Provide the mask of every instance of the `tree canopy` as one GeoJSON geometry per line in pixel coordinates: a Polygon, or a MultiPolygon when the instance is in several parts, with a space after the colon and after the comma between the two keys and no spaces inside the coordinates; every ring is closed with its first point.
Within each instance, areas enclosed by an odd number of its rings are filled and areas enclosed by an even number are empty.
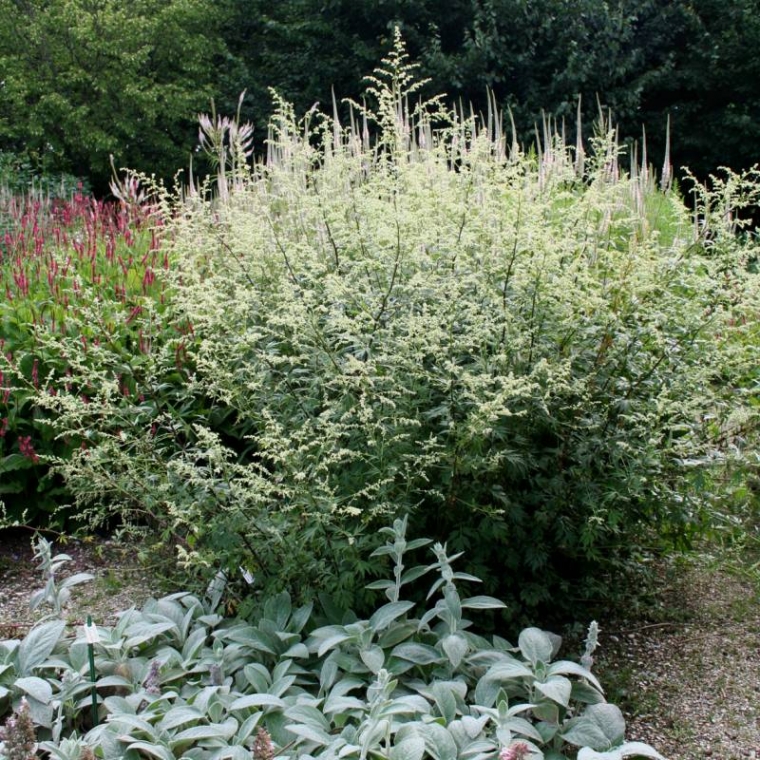
{"type": "Polygon", "coordinates": [[[220,112],[232,112],[243,89],[247,91],[242,115],[257,125],[256,142],[261,148],[271,107],[270,86],[303,113],[317,103],[359,97],[364,80],[390,47],[393,27],[398,26],[429,84],[424,94],[446,93],[450,102],[485,111],[489,91],[514,114],[521,142],[529,142],[542,113],[563,120],[571,133],[580,96],[587,124],[597,116],[597,101],[609,107],[624,139],[639,139],[645,126],[653,159],[661,162],[667,118],[672,120],[673,161],[677,168],[687,164],[702,177],[724,164],[740,170],[756,163],[760,120],[760,59],[748,53],[760,45],[760,21],[754,0],[619,0],[613,3],[596,0],[441,0],[351,0],[223,0],[213,3],[194,0],[0,0],[4,23],[0,31],[0,151],[26,156],[38,169],[70,172],[90,178],[96,190],[106,189],[111,153],[119,166],[128,166],[167,178],[186,165],[196,142],[196,114],[207,109],[213,97],[220,112]]]}

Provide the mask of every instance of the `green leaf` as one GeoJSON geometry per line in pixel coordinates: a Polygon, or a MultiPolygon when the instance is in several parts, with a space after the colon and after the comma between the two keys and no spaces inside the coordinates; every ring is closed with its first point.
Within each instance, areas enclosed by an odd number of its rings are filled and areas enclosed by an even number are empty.
{"type": "Polygon", "coordinates": [[[260,693],[240,697],[234,700],[229,707],[230,710],[240,710],[255,707],[275,707],[283,709],[286,707],[286,703],[279,697],[268,693],[260,693]]]}
{"type": "Polygon", "coordinates": [[[547,633],[537,628],[526,628],[520,634],[518,640],[518,646],[523,656],[531,662],[534,666],[540,662],[547,664],[551,661],[552,654],[554,649],[553,641],[547,633]]]}
{"type": "Polygon", "coordinates": [[[61,588],[68,588],[82,583],[91,581],[95,579],[95,576],[89,573],[77,573],[63,580],[60,585],[61,588]]]}
{"type": "Polygon", "coordinates": [[[428,724],[423,724],[418,728],[425,740],[426,747],[430,755],[436,760],[456,760],[458,752],[457,746],[450,732],[442,726],[436,723],[430,723],[428,724]]]}
{"type": "Polygon", "coordinates": [[[441,640],[441,645],[449,660],[454,668],[458,667],[461,662],[469,650],[469,645],[466,639],[462,636],[458,634],[452,634],[445,637],[441,640]]]}
{"type": "Polygon", "coordinates": [[[403,586],[416,580],[431,570],[431,566],[416,566],[404,571],[401,577],[401,582],[403,586]]]}
{"type": "Polygon", "coordinates": [[[609,703],[602,703],[589,706],[581,716],[571,721],[568,728],[560,735],[568,742],[579,747],[588,747],[597,751],[607,751],[622,743],[625,731],[625,721],[619,708],[609,703]]]}
{"type": "Polygon", "coordinates": [[[282,653],[282,657],[302,659],[308,659],[309,655],[309,651],[305,644],[301,642],[297,642],[287,649],[286,651],[282,653]]]}
{"type": "Polygon", "coordinates": [[[384,649],[391,648],[414,635],[417,627],[415,622],[411,621],[397,622],[379,635],[377,642],[380,647],[384,649]]]}
{"type": "Polygon", "coordinates": [[[665,760],[665,758],[650,745],[640,742],[626,742],[617,748],[622,757],[641,757],[652,758],[655,760],[665,760]]]}
{"type": "Polygon", "coordinates": [[[173,747],[189,741],[193,742],[204,739],[228,739],[234,735],[238,728],[238,722],[233,718],[228,718],[224,723],[218,724],[204,725],[192,727],[178,733],[172,737],[171,746],[173,747]]]}
{"type": "Polygon", "coordinates": [[[0,473],[29,469],[35,466],[34,462],[31,459],[20,454],[11,454],[0,459],[0,473]]]}
{"type": "Polygon", "coordinates": [[[313,639],[318,644],[317,653],[319,658],[343,642],[353,639],[352,635],[348,633],[344,627],[335,625],[336,626],[326,626],[313,631],[309,643],[312,650],[314,646],[313,639]]]}
{"type": "Polygon", "coordinates": [[[598,752],[588,747],[582,748],[578,754],[578,760],[622,760],[627,757],[638,758],[651,758],[654,760],[665,760],[665,758],[652,747],[647,744],[639,742],[628,742],[606,752],[598,752]]]}
{"type": "Polygon", "coordinates": [[[301,724],[291,724],[284,725],[286,729],[297,736],[308,740],[315,743],[320,746],[330,745],[331,739],[330,735],[320,728],[311,725],[301,724]]]}
{"type": "Polygon", "coordinates": [[[569,680],[561,676],[550,677],[545,683],[535,682],[533,687],[546,697],[564,707],[568,707],[572,689],[572,685],[569,680]]]}
{"type": "Polygon", "coordinates": [[[573,681],[572,688],[571,699],[586,704],[594,704],[606,701],[604,696],[601,692],[591,685],[585,682],[579,681],[573,681]]]}
{"type": "Polygon", "coordinates": [[[130,649],[155,640],[162,634],[176,627],[173,622],[167,621],[166,622],[152,623],[139,622],[129,626],[127,633],[128,637],[124,644],[124,649],[130,649]]]}
{"type": "Polygon", "coordinates": [[[434,682],[431,687],[431,691],[441,715],[448,726],[456,717],[457,704],[453,689],[447,684],[443,682],[434,682]]]}
{"type": "Polygon", "coordinates": [[[400,644],[393,649],[391,653],[394,657],[410,661],[418,665],[426,665],[441,662],[442,658],[438,650],[431,646],[425,644],[409,642],[400,644]]]}
{"type": "Polygon", "coordinates": [[[389,755],[390,760],[422,760],[425,750],[425,740],[420,736],[408,738],[391,747],[389,755]]]}
{"type": "Polygon", "coordinates": [[[20,644],[18,651],[19,672],[22,676],[31,674],[32,670],[43,663],[50,655],[61,637],[65,629],[65,623],[61,621],[52,621],[33,628],[20,644]]]}
{"type": "Polygon", "coordinates": [[[388,625],[414,607],[414,603],[409,601],[402,602],[391,602],[379,608],[369,619],[369,625],[372,630],[377,633],[388,627],[388,625]]]}
{"type": "Polygon", "coordinates": [[[575,675],[588,681],[598,690],[603,693],[602,686],[594,674],[579,664],[569,661],[562,660],[551,664],[547,670],[547,675],[575,675]]]}
{"type": "Polygon", "coordinates": [[[385,661],[385,655],[381,647],[375,645],[360,650],[359,653],[360,658],[373,674],[377,674],[383,666],[385,661]]]}
{"type": "Polygon", "coordinates": [[[172,708],[168,711],[157,725],[163,730],[170,730],[191,722],[205,720],[205,714],[194,707],[186,705],[180,705],[172,708]]]}
{"type": "Polygon", "coordinates": [[[45,704],[49,703],[53,695],[52,687],[49,682],[37,677],[23,677],[16,680],[14,685],[41,703],[45,704]]]}
{"type": "Polygon", "coordinates": [[[476,609],[480,610],[489,609],[502,609],[507,607],[507,605],[498,599],[490,596],[482,595],[471,597],[466,599],[461,602],[461,607],[469,609],[476,609]]]}
{"type": "Polygon", "coordinates": [[[166,746],[151,743],[146,741],[137,741],[129,744],[128,749],[141,752],[161,760],[175,760],[175,755],[166,746]]]}

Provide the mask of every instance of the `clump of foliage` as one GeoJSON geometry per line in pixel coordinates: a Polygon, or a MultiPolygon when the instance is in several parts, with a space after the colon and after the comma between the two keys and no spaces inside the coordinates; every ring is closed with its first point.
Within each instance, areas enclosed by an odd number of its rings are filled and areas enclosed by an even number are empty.
{"type": "Polygon", "coordinates": [[[118,203],[102,203],[78,191],[62,198],[36,191],[19,196],[0,191],[0,417],[0,499],[4,499],[9,521],[54,521],[52,514],[67,496],[61,481],[51,476],[45,460],[48,455],[66,456],[75,448],[86,447],[87,433],[55,439],[53,430],[45,424],[46,412],[34,397],[61,394],[88,405],[98,376],[91,368],[108,364],[119,395],[147,399],[151,390],[141,386],[142,367],[165,323],[157,318],[162,308],[164,285],[156,275],[169,265],[167,254],[161,251],[162,220],[155,210],[137,196],[118,203]]]}
{"type": "MultiPolygon", "coordinates": [[[[313,612],[311,605],[295,608],[286,592],[267,599],[261,617],[252,623],[218,615],[213,601],[179,593],[122,613],[115,627],[97,627],[96,634],[69,636],[60,622],[48,622],[33,629],[23,641],[0,642],[0,704],[4,710],[25,700],[45,751],[53,760],[75,760],[94,750],[104,760],[136,760],[140,758],[250,759],[293,758],[383,758],[387,760],[487,760],[501,751],[502,760],[519,757],[535,760],[621,760],[626,757],[662,758],[650,745],[624,741],[625,724],[619,709],[605,701],[601,685],[588,665],[556,658],[562,640],[537,628],[524,629],[515,646],[498,635],[487,639],[473,631],[467,613],[503,606],[491,596],[461,596],[457,582],[477,580],[456,570],[444,544],[433,545],[434,564],[408,567],[408,552],[431,542],[406,539],[406,520],[380,531],[389,539],[375,554],[393,560],[393,579],[372,584],[384,590],[387,600],[364,620],[351,613],[313,612]],[[417,617],[415,602],[404,600],[404,587],[428,573],[435,574],[426,605],[417,617]],[[86,724],[92,686],[98,692],[98,726],[86,724]],[[96,682],[88,680],[88,641],[95,640],[96,682]]],[[[597,644],[593,626],[587,653],[597,644]]]]}
{"type": "MultiPolygon", "coordinates": [[[[313,111],[300,122],[283,102],[272,121],[267,160],[249,163],[250,130],[230,119],[206,119],[203,142],[221,169],[214,197],[193,187],[163,213],[171,220],[170,318],[193,329],[181,343],[166,342],[141,365],[160,390],[180,351],[193,369],[186,383],[153,413],[120,392],[114,376],[122,355],[101,344],[98,365],[86,360],[77,340],[39,336],[46,351],[68,356],[76,383],[93,385],[87,404],[76,393],[37,394],[34,402],[49,410],[56,434],[87,440],[87,447],[56,463],[81,505],[94,515],[125,514],[152,521],[160,541],[179,540],[182,561],[236,577],[242,565],[261,592],[288,588],[305,598],[326,587],[355,603],[363,576],[373,572],[360,553],[389,516],[409,511],[415,529],[465,549],[472,569],[518,608],[568,612],[578,600],[615,595],[614,571],[651,545],[682,545],[704,528],[709,504],[691,476],[712,466],[721,451],[721,436],[741,416],[752,422],[758,292],[750,262],[758,254],[755,238],[741,234],[741,212],[759,192],[755,176],[728,176],[700,194],[694,218],[676,192],[658,187],[646,160],[624,169],[612,126],[602,122],[590,148],[566,146],[547,123],[537,151],[526,153],[508,141],[497,114],[484,121],[447,112],[436,102],[412,106],[418,86],[399,40],[395,50],[370,82],[366,106],[354,106],[349,126],[313,111]]],[[[96,322],[107,305],[93,301],[85,318],[96,322]]]]}

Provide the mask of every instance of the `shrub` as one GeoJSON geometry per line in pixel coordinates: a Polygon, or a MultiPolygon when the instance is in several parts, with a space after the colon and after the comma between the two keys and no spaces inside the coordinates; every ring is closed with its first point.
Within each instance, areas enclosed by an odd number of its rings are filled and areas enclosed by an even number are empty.
{"type": "MultiPolygon", "coordinates": [[[[602,124],[589,152],[565,146],[549,127],[534,153],[507,146],[499,119],[465,119],[429,103],[410,107],[417,87],[400,44],[368,87],[369,106],[355,106],[349,127],[313,112],[300,122],[282,102],[272,122],[267,160],[249,168],[244,158],[248,132],[229,120],[206,120],[204,140],[225,170],[213,199],[193,189],[171,209],[171,317],[193,327],[183,347],[194,371],[173,402],[152,415],[117,392],[114,357],[100,347],[101,370],[84,361],[77,382],[98,378],[89,405],[69,394],[38,395],[35,402],[53,412],[58,433],[88,438],[88,448],[57,464],[81,503],[146,515],[182,541],[181,559],[197,567],[251,570],[261,590],[289,588],[303,599],[326,587],[355,602],[368,568],[359,551],[391,515],[409,511],[414,528],[466,550],[472,569],[514,605],[565,613],[581,599],[615,594],[614,571],[648,547],[684,542],[702,529],[707,503],[691,485],[691,473],[714,462],[717,436],[746,404],[740,392],[756,372],[751,353],[757,304],[756,278],[747,264],[758,253],[755,239],[736,233],[736,212],[758,192],[755,178],[730,175],[700,198],[695,223],[675,191],[659,189],[646,162],[624,171],[610,125],[602,124]],[[210,401],[203,414],[196,414],[200,394],[210,401]]],[[[167,342],[145,365],[156,388],[173,366],[176,349],[167,342]]],[[[82,354],[75,341],[48,337],[45,347],[73,358],[82,354]]]]}
{"type": "Polygon", "coordinates": [[[56,760],[76,760],[95,748],[102,759],[173,758],[295,758],[384,758],[388,760],[484,760],[495,757],[540,760],[621,760],[625,757],[662,758],[647,744],[624,741],[625,723],[618,708],[605,702],[601,685],[592,672],[590,654],[597,645],[595,624],[591,626],[583,664],[556,658],[562,640],[535,627],[522,630],[516,647],[497,635],[488,639],[474,632],[465,615],[472,611],[503,606],[491,596],[460,596],[457,581],[470,578],[452,568],[453,559],[439,543],[433,547],[436,562],[426,567],[407,567],[408,552],[431,542],[406,539],[406,520],[396,520],[393,527],[381,530],[389,539],[376,553],[393,559],[394,579],[373,585],[384,588],[387,600],[365,620],[350,613],[320,620],[310,605],[294,609],[286,592],[267,599],[262,616],[253,623],[221,617],[214,602],[182,593],[147,602],[142,611],[124,611],[114,627],[87,626],[74,636],[66,635],[61,620],[37,626],[23,641],[0,642],[0,699],[3,707],[22,702],[37,727],[42,749],[56,760]],[[430,572],[436,574],[428,598],[436,597],[417,618],[413,602],[402,599],[406,582],[430,572]],[[87,723],[93,690],[96,701],[95,726],[87,723]],[[94,652],[94,674],[88,679],[89,649],[94,652]]]}

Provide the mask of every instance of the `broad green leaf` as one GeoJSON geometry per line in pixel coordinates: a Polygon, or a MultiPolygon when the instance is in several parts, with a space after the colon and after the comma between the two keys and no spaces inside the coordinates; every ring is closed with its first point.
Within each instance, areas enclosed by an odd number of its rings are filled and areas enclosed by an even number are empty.
{"type": "Polygon", "coordinates": [[[511,731],[524,737],[532,739],[540,743],[543,741],[542,735],[530,721],[519,717],[512,717],[507,720],[507,725],[511,731]]]}
{"type": "Polygon", "coordinates": [[[447,683],[441,682],[434,682],[430,688],[439,711],[447,724],[451,723],[456,717],[456,713],[457,707],[456,698],[451,687],[447,683]]]}
{"type": "Polygon", "coordinates": [[[652,758],[652,760],[665,760],[665,758],[652,747],[644,743],[638,742],[628,742],[606,752],[598,752],[588,747],[582,748],[578,754],[578,760],[623,760],[628,757],[635,758],[652,758]]]}
{"type": "Polygon", "coordinates": [[[486,609],[502,609],[508,607],[505,603],[494,597],[483,595],[472,597],[463,600],[461,604],[462,608],[483,610],[486,609]]]}
{"type": "Polygon", "coordinates": [[[568,707],[572,689],[572,685],[569,680],[561,676],[555,676],[549,678],[546,682],[542,683],[536,682],[533,686],[546,697],[564,707],[568,707]]]}
{"type": "Polygon", "coordinates": [[[369,619],[369,625],[372,630],[377,633],[388,627],[388,625],[414,607],[414,602],[405,601],[403,602],[391,602],[379,608],[369,619]]]}
{"type": "Polygon", "coordinates": [[[158,727],[164,730],[170,730],[191,722],[205,720],[205,714],[194,707],[187,705],[180,705],[170,709],[164,716],[158,724],[158,727]]]}
{"type": "Polygon", "coordinates": [[[18,649],[18,656],[19,674],[23,676],[31,675],[33,669],[42,664],[50,655],[65,629],[65,623],[61,621],[51,621],[33,628],[21,643],[18,649]]]}
{"type": "Polygon", "coordinates": [[[405,621],[403,622],[397,621],[386,630],[382,632],[378,638],[377,642],[380,647],[384,649],[388,649],[393,647],[412,636],[416,631],[416,623],[411,621],[405,621]]]}
{"type": "Polygon", "coordinates": [[[345,641],[351,640],[352,636],[341,626],[330,626],[332,627],[322,629],[312,632],[312,637],[317,640],[318,644],[317,654],[320,658],[329,651],[345,641]]]}
{"type": "Polygon", "coordinates": [[[129,744],[128,749],[140,752],[159,759],[160,760],[175,760],[175,755],[165,746],[144,741],[137,741],[129,744]]]}
{"type": "Polygon", "coordinates": [[[292,614],[286,630],[296,633],[300,633],[308,622],[311,617],[313,606],[312,602],[296,609],[292,614]]]}
{"type": "Polygon", "coordinates": [[[251,663],[244,666],[243,673],[246,679],[251,686],[259,692],[267,692],[271,683],[271,676],[268,670],[260,663],[251,663]]]}
{"type": "Polygon", "coordinates": [[[639,757],[652,758],[655,760],[665,760],[665,758],[650,745],[640,742],[626,742],[617,748],[623,757],[639,757]]]}
{"type": "Polygon", "coordinates": [[[367,704],[358,698],[346,696],[331,696],[326,701],[323,709],[326,714],[341,713],[345,714],[351,711],[357,710],[364,711],[367,709],[367,704]]]}
{"type": "Polygon", "coordinates": [[[364,649],[359,650],[359,655],[361,659],[367,667],[373,674],[377,674],[383,666],[385,661],[385,656],[383,651],[377,644],[364,649]]]}
{"type": "MultiPolygon", "coordinates": [[[[366,585],[365,588],[369,590],[383,590],[394,589],[396,584],[389,580],[376,580],[366,585]]],[[[371,556],[375,555],[374,551],[371,556]]]]}
{"type": "Polygon", "coordinates": [[[302,724],[297,724],[289,723],[284,727],[290,732],[309,741],[313,742],[320,746],[324,746],[330,744],[332,740],[330,735],[323,730],[312,725],[302,724]]]}
{"type": "Polygon", "coordinates": [[[582,681],[573,681],[572,688],[571,699],[586,704],[594,704],[606,701],[604,695],[590,684],[582,681]]]}
{"type": "Polygon", "coordinates": [[[456,743],[450,732],[442,726],[436,723],[429,723],[427,724],[421,724],[419,730],[425,740],[426,747],[430,755],[436,760],[457,760],[458,751],[456,743]]]}
{"type": "Polygon", "coordinates": [[[425,750],[425,740],[420,736],[408,738],[391,747],[389,756],[390,760],[422,760],[425,750]]]}
{"type": "Polygon", "coordinates": [[[453,667],[457,668],[469,650],[469,645],[466,639],[462,636],[458,634],[452,634],[445,637],[441,640],[441,645],[449,660],[453,667]]]}
{"type": "Polygon", "coordinates": [[[551,661],[552,653],[554,649],[554,645],[552,640],[547,633],[537,628],[526,628],[520,634],[518,640],[518,646],[523,656],[535,666],[539,662],[547,664],[551,661]]]}
{"type": "Polygon", "coordinates": [[[433,647],[425,644],[408,642],[397,645],[392,651],[392,656],[402,659],[408,660],[418,665],[426,665],[442,661],[441,654],[433,647]]]}
{"type": "Polygon", "coordinates": [[[37,677],[23,677],[15,680],[15,686],[41,703],[45,704],[49,703],[53,695],[52,687],[49,682],[37,677]]]}
{"type": "Polygon", "coordinates": [[[625,729],[625,721],[619,708],[609,703],[601,703],[588,706],[581,716],[571,721],[567,730],[563,731],[561,735],[566,741],[579,747],[589,747],[597,751],[607,751],[619,745],[623,740],[625,729]]]}
{"type": "Polygon", "coordinates": [[[95,576],[89,573],[78,573],[64,579],[59,586],[62,588],[68,588],[82,583],[91,581],[95,579],[95,576]]]}
{"type": "Polygon", "coordinates": [[[619,750],[615,749],[603,752],[598,752],[587,747],[583,747],[579,752],[577,756],[578,760],[623,760],[623,757],[619,750]]]}
{"type": "Polygon", "coordinates": [[[246,747],[238,745],[231,745],[233,746],[224,747],[219,749],[211,755],[210,760],[251,760],[251,752],[246,747]]]}
{"type": "Polygon", "coordinates": [[[308,659],[309,655],[309,651],[305,644],[301,642],[297,642],[287,649],[282,655],[284,657],[300,659],[308,659]]]}
{"type": "Polygon", "coordinates": [[[53,724],[53,718],[54,710],[52,702],[41,702],[33,697],[29,696],[27,700],[31,717],[34,723],[45,728],[51,728],[53,724]]]}
{"type": "Polygon", "coordinates": [[[209,725],[202,725],[186,729],[174,735],[171,740],[171,746],[174,747],[188,741],[196,741],[204,739],[222,739],[226,740],[233,736],[238,728],[238,722],[233,718],[229,718],[223,723],[217,723],[209,725]]]}
{"type": "Polygon", "coordinates": [[[235,736],[235,743],[243,744],[253,733],[257,728],[263,715],[263,712],[256,712],[247,718],[240,726],[235,736]]]}
{"type": "Polygon", "coordinates": [[[128,630],[128,637],[123,647],[127,650],[155,640],[162,634],[176,627],[174,623],[170,621],[156,623],[147,623],[141,622],[131,625],[128,630]]]}
{"type": "Polygon", "coordinates": [[[207,631],[203,628],[197,628],[190,633],[185,642],[182,648],[182,656],[187,661],[196,658],[199,654],[205,643],[207,638],[207,631]]]}
{"type": "Polygon", "coordinates": [[[330,723],[321,711],[312,705],[298,704],[288,708],[285,712],[286,717],[291,721],[310,725],[326,732],[330,732],[330,723]]]}
{"type": "Polygon", "coordinates": [[[270,707],[285,708],[286,704],[281,698],[272,694],[263,693],[249,695],[243,696],[236,699],[229,706],[229,710],[240,710],[255,707],[270,707]]]}
{"type": "Polygon", "coordinates": [[[602,687],[595,675],[579,664],[571,661],[561,660],[551,664],[547,670],[547,675],[574,675],[587,680],[597,689],[603,693],[602,687]]]}

